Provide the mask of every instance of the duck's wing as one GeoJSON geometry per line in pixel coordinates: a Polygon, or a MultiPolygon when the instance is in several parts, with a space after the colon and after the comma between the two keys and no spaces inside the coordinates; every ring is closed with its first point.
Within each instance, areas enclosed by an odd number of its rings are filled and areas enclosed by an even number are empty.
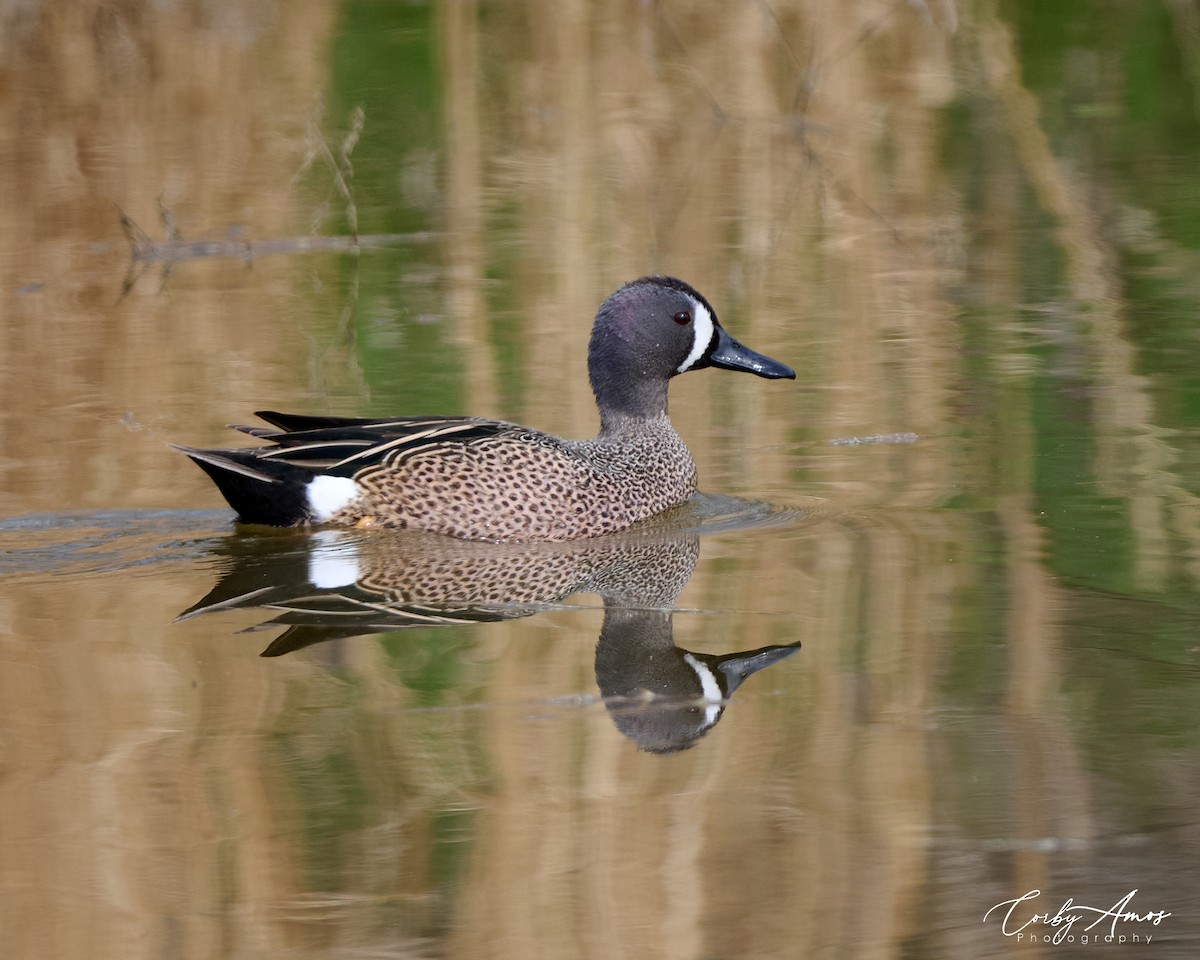
{"type": "Polygon", "coordinates": [[[435,417],[378,419],[293,416],[269,412],[262,415],[273,427],[234,427],[264,442],[260,446],[236,449],[199,449],[173,445],[199,465],[211,477],[243,523],[288,526],[312,521],[312,485],[320,476],[354,479],[365,471],[394,466],[411,453],[497,439],[511,439],[519,444],[533,442],[565,449],[564,442],[506,422],[462,417],[435,417]]]}
{"type": "MultiPolygon", "coordinates": [[[[299,414],[289,414],[273,411],[256,411],[254,415],[285,433],[325,429],[331,429],[396,425],[419,424],[435,421],[461,420],[461,417],[369,418],[322,416],[299,414]]],[[[244,430],[262,429],[237,427],[244,430]]]]}
{"type": "Polygon", "coordinates": [[[385,419],[324,417],[286,414],[266,411],[255,414],[277,429],[238,426],[234,428],[274,445],[254,451],[255,459],[288,463],[335,476],[352,476],[364,469],[401,456],[405,452],[434,444],[461,443],[517,435],[528,436],[533,432],[508,422],[466,417],[421,417],[385,419]]]}

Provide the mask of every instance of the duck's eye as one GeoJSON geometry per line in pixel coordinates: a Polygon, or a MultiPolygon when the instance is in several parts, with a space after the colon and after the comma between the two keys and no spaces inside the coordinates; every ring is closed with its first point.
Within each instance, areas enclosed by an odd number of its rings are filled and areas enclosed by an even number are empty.
{"type": "Polygon", "coordinates": [[[686,325],[692,321],[692,316],[691,311],[681,311],[675,314],[673,318],[676,323],[680,325],[686,325]]]}

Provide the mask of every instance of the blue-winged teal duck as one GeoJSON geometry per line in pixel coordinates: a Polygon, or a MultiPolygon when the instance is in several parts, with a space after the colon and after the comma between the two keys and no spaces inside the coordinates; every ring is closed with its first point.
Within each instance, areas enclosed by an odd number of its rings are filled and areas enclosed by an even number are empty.
{"type": "Polygon", "coordinates": [[[793,369],[745,347],[725,333],[709,303],[692,286],[673,278],[653,275],[630,282],[609,297],[597,311],[588,352],[589,377],[600,413],[600,433],[588,441],[566,440],[511,423],[468,417],[423,417],[386,420],[257,413],[274,428],[237,427],[271,445],[237,450],[202,450],[178,447],[208,473],[243,522],[281,526],[316,524],[417,528],[470,540],[553,541],[589,538],[621,530],[689,499],[696,490],[696,465],[667,416],[668,383],[674,375],[711,366],[768,378],[795,378],[793,369]]]}

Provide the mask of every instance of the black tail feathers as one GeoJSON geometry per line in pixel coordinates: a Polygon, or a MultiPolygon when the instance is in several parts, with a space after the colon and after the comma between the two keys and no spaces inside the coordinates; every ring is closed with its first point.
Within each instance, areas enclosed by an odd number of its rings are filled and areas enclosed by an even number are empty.
{"type": "Polygon", "coordinates": [[[172,445],[189,457],[208,474],[243,523],[277,526],[296,526],[310,521],[311,516],[307,494],[307,485],[315,475],[310,469],[290,463],[258,457],[255,450],[204,450],[172,445]]]}

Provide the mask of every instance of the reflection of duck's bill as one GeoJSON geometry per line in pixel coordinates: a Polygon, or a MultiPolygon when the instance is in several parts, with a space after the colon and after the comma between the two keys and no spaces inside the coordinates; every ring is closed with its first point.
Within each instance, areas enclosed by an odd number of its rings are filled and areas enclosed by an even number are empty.
{"type": "Polygon", "coordinates": [[[709,658],[711,663],[724,679],[723,691],[726,698],[736,690],[749,676],[786,658],[796,652],[801,646],[800,641],[792,644],[766,646],[750,652],[709,658]]]}

